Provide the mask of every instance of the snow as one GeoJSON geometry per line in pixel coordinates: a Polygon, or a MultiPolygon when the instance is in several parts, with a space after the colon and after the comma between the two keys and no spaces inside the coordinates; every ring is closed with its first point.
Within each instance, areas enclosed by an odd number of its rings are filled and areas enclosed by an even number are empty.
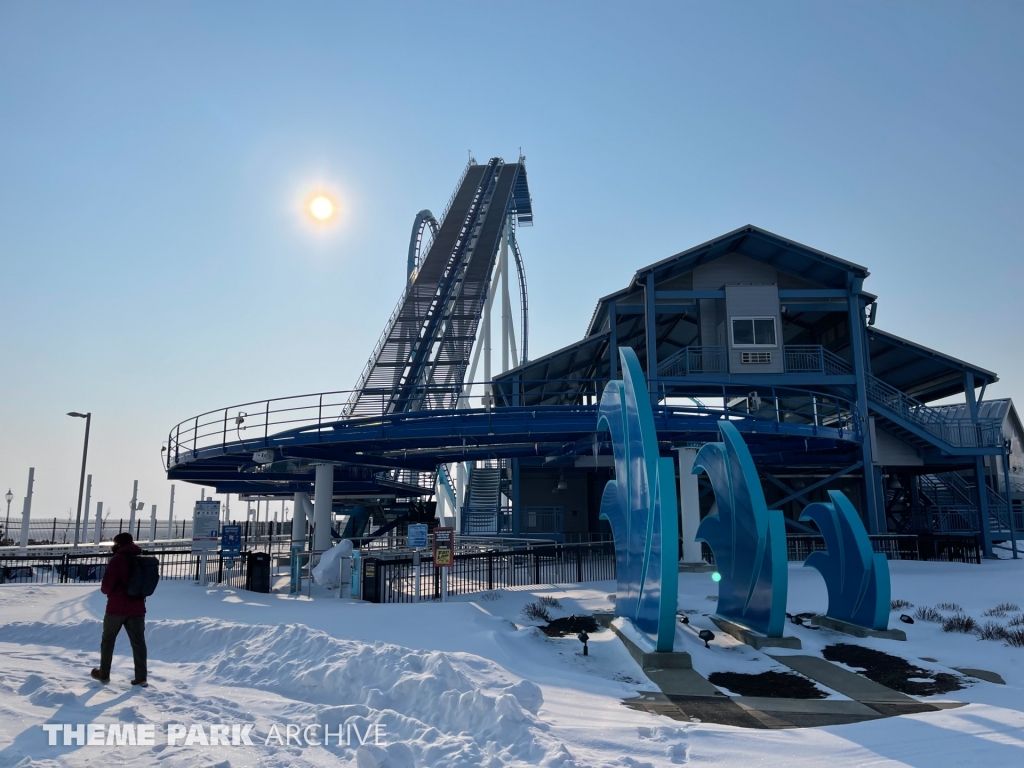
{"type": "MultiPolygon", "coordinates": [[[[836,727],[767,731],[676,721],[624,707],[622,700],[654,687],[610,630],[592,632],[588,657],[576,637],[549,638],[522,616],[522,607],[545,594],[560,601],[552,617],[612,610],[612,582],[545,588],[518,588],[459,597],[443,604],[368,605],[314,585],[308,598],[164,581],[150,602],[147,626],[151,688],[130,688],[131,658],[126,637],[119,638],[111,684],[104,687],[87,677],[96,662],[104,599],[95,587],[83,585],[0,585],[0,649],[8,673],[0,681],[0,765],[283,766],[644,766],[715,763],[726,765],[958,765],[1020,762],[1024,756],[1024,649],[943,632],[935,623],[904,624],[908,642],[863,639],[786,624],[811,655],[833,642],[855,642],[902,656],[926,670],[949,671],[954,665],[997,671],[1008,683],[1004,686],[979,681],[934,699],[971,702],[962,708],[836,727]],[[48,746],[43,723],[157,724],[154,746],[48,746]],[[168,724],[254,724],[252,746],[165,744],[168,724]],[[379,724],[385,738],[325,747],[265,738],[276,727],[345,724],[365,735],[379,724]]],[[[974,565],[892,562],[893,595],[920,606],[953,600],[975,618],[1002,601],[1024,604],[1022,560],[974,565]]],[[[689,651],[698,672],[784,670],[775,661],[721,633],[710,623],[715,587],[708,574],[680,574],[680,605],[692,622],[677,631],[677,649],[689,651]],[[709,650],[695,636],[701,627],[716,633],[709,650]]],[[[818,573],[795,564],[790,567],[789,612],[824,611],[828,599],[818,573]]]]}

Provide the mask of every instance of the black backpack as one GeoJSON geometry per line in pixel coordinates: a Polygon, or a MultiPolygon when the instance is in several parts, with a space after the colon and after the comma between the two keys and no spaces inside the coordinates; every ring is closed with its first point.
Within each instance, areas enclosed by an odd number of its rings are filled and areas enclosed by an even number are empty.
{"type": "Polygon", "coordinates": [[[137,555],[132,558],[129,577],[125,592],[130,598],[144,598],[150,596],[154,593],[159,581],[159,559],[153,556],[137,555]]]}

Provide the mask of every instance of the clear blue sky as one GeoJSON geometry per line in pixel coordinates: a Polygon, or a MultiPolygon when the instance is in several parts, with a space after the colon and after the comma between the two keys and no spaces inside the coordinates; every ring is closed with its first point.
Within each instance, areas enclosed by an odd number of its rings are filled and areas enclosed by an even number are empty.
{"type": "MultiPolygon", "coordinates": [[[[878,326],[997,371],[1002,379],[988,395],[1024,397],[1021,350],[1024,220],[1024,5],[1018,2],[474,3],[202,2],[30,3],[1,0],[0,5],[0,486],[13,488],[19,514],[28,466],[37,467],[36,514],[62,517],[75,505],[82,424],[63,415],[74,408],[95,413],[91,457],[96,499],[126,515],[133,479],[140,480],[140,499],[166,510],[169,489],[160,467],[159,447],[172,424],[192,414],[236,402],[352,386],[403,286],[408,230],[420,208],[443,209],[471,149],[477,158],[527,156],[537,226],[520,234],[531,292],[531,350],[535,357],[581,337],[597,297],[623,286],[637,268],[749,222],[871,268],[867,289],[880,295],[878,326]],[[334,191],[345,205],[343,221],[327,233],[308,225],[299,213],[305,195],[319,185],[334,191]]],[[[178,487],[179,512],[187,513],[199,489],[178,487]]]]}

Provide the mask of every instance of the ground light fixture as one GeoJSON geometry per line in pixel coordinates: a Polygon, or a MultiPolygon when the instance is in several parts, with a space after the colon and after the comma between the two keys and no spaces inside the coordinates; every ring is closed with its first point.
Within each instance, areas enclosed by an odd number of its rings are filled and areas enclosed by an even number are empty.
{"type": "Polygon", "coordinates": [[[712,639],[713,641],[715,637],[715,634],[709,630],[705,629],[700,631],[698,635],[699,639],[705,643],[705,648],[710,648],[709,643],[712,639]]]}
{"type": "Polygon", "coordinates": [[[722,578],[721,574],[719,572],[715,571],[716,572],[713,572],[711,577],[714,582],[720,582],[722,578]]]}
{"type": "Polygon", "coordinates": [[[577,637],[583,645],[583,655],[588,657],[588,646],[589,636],[585,630],[577,634],[577,637]]]}
{"type": "Polygon", "coordinates": [[[81,469],[76,518],[76,525],[74,539],[74,547],[78,547],[81,523],[82,504],[87,460],[87,454],[91,421],[91,413],[68,412],[67,415],[76,418],[82,418],[86,419],[86,424],[81,469]]]}

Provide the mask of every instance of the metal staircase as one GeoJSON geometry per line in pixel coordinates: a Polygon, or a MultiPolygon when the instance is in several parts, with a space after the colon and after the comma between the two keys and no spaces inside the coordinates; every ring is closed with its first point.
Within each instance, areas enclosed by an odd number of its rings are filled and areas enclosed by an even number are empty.
{"type": "Polygon", "coordinates": [[[885,416],[899,436],[907,442],[919,447],[929,444],[935,445],[951,453],[960,454],[965,449],[1001,446],[1002,442],[1001,424],[996,419],[982,419],[976,420],[949,417],[940,409],[930,407],[872,375],[866,375],[866,395],[872,409],[885,416]]]}
{"type": "MultiPolygon", "coordinates": [[[[928,527],[935,532],[948,533],[980,533],[980,506],[976,485],[969,482],[956,472],[922,475],[920,479],[920,490],[927,505],[928,527]]],[[[989,529],[991,535],[997,537],[1010,532],[1010,506],[1004,496],[985,484],[986,499],[988,507],[989,529]]]]}

